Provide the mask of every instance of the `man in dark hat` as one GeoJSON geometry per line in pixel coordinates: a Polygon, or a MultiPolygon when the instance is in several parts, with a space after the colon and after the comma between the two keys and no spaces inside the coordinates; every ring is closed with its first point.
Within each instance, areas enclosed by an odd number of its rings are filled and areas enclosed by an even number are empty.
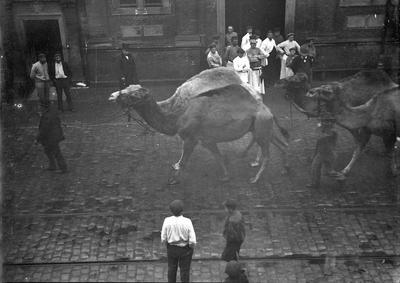
{"type": "Polygon", "coordinates": [[[40,109],[38,112],[39,117],[41,118],[39,126],[39,131],[34,144],[41,143],[44,149],[44,152],[47,156],[49,160],[49,167],[46,169],[49,171],[54,171],[57,169],[56,164],[57,163],[61,173],[67,173],[67,165],[62,154],[58,143],[65,139],[62,129],[61,125],[61,121],[56,110],[50,109],[50,102],[51,101],[47,100],[40,103],[40,109]]]}
{"type": "Polygon", "coordinates": [[[72,82],[72,72],[69,64],[61,59],[61,54],[57,52],[54,56],[55,62],[50,65],[49,69],[49,73],[50,77],[53,82],[55,88],[56,88],[58,103],[58,112],[60,113],[64,112],[62,95],[63,89],[66,96],[67,101],[70,112],[75,112],[73,107],[72,100],[70,92],[70,86],[72,82]]]}
{"type": "Polygon", "coordinates": [[[132,55],[129,51],[129,46],[126,44],[122,44],[121,54],[117,57],[116,64],[116,68],[117,74],[120,84],[120,88],[121,90],[127,87],[132,84],[139,84],[139,80],[137,74],[135,61],[132,55]]]}
{"type": "Polygon", "coordinates": [[[196,237],[192,223],[190,219],[182,216],[183,208],[183,202],[179,200],[175,200],[170,203],[169,207],[174,216],[172,216],[165,218],[162,228],[161,237],[161,241],[166,244],[167,248],[168,266],[168,282],[176,282],[177,269],[179,264],[181,282],[190,282],[190,267],[193,254],[193,248],[196,244],[196,237]]]}
{"type": "Polygon", "coordinates": [[[35,83],[35,86],[38,92],[39,102],[39,104],[49,100],[50,92],[50,78],[48,70],[48,66],[46,58],[46,54],[42,53],[38,53],[38,62],[32,65],[30,76],[31,79],[34,79],[35,83]]]}

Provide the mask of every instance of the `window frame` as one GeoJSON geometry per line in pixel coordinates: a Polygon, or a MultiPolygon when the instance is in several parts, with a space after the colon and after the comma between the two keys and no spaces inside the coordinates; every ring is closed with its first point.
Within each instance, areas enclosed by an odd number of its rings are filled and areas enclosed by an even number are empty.
{"type": "Polygon", "coordinates": [[[125,15],[142,16],[158,14],[171,14],[171,0],[161,0],[161,6],[145,6],[145,0],[136,0],[137,6],[135,7],[125,7],[120,5],[120,0],[112,0],[112,16],[125,15]]]}
{"type": "Polygon", "coordinates": [[[386,4],[386,0],[355,0],[358,2],[352,2],[352,0],[340,0],[339,6],[342,7],[349,7],[362,6],[366,7],[371,6],[382,6],[386,4]]]}

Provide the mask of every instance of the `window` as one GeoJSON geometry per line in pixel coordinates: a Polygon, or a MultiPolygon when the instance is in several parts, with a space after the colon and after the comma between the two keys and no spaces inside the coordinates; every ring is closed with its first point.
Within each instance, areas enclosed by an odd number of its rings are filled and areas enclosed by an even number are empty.
{"type": "Polygon", "coordinates": [[[383,26],[384,22],[384,15],[380,14],[375,14],[373,15],[364,15],[348,16],[347,19],[347,27],[350,28],[380,28],[383,26]]]}
{"type": "Polygon", "coordinates": [[[134,15],[141,16],[151,14],[171,14],[171,5],[170,0],[112,0],[112,15],[134,15]]]}
{"type": "Polygon", "coordinates": [[[386,4],[386,0],[340,0],[340,6],[371,6],[384,5],[386,4]]]}
{"type": "Polygon", "coordinates": [[[162,7],[162,0],[144,0],[144,6],[147,7],[162,7]]]}
{"type": "Polygon", "coordinates": [[[120,0],[119,6],[122,7],[137,7],[137,1],[135,0],[120,0]]]}

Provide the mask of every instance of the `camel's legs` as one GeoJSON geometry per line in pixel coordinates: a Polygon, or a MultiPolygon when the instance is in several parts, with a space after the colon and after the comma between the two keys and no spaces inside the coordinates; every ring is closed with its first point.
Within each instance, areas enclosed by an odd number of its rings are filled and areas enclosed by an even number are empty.
{"type": "Polygon", "coordinates": [[[271,141],[271,143],[275,145],[281,152],[282,153],[283,165],[285,168],[285,169],[289,168],[289,163],[287,157],[287,152],[288,144],[278,138],[274,136],[271,141]]]}
{"type": "MultiPolygon", "coordinates": [[[[172,165],[172,167],[176,172],[179,168],[179,165],[183,157],[183,150],[182,148],[181,155],[181,156],[178,162],[172,165]]],[[[182,146],[183,148],[183,144],[182,142],[182,146]]]]}
{"type": "Polygon", "coordinates": [[[266,168],[268,164],[270,158],[269,143],[270,142],[265,142],[265,144],[261,145],[260,146],[262,152],[263,158],[262,164],[256,176],[250,179],[250,183],[256,183],[259,179],[261,175],[266,168]]]}
{"type": "Polygon", "coordinates": [[[397,175],[398,171],[397,169],[396,158],[395,146],[396,142],[397,141],[396,136],[394,136],[387,138],[383,138],[383,141],[385,145],[386,150],[386,154],[390,159],[391,161],[390,170],[389,174],[393,176],[397,175]]]}
{"type": "Polygon", "coordinates": [[[179,167],[177,171],[173,177],[168,180],[168,184],[172,185],[178,183],[178,178],[182,171],[189,158],[198,142],[199,141],[187,139],[183,141],[183,147],[182,154],[181,158],[179,162],[179,167]]]}
{"type": "Polygon", "coordinates": [[[364,128],[363,128],[358,131],[357,130],[353,131],[350,131],[352,134],[357,145],[357,146],[354,152],[351,160],[347,166],[340,172],[345,175],[346,174],[350,171],[352,167],[359,157],[364,148],[369,141],[371,136],[371,132],[368,130],[364,128]]]}
{"type": "Polygon", "coordinates": [[[218,148],[217,144],[213,143],[209,144],[205,144],[204,142],[204,144],[212,153],[219,164],[223,172],[223,175],[218,179],[221,181],[228,181],[229,179],[228,172],[224,163],[223,157],[218,148]]]}

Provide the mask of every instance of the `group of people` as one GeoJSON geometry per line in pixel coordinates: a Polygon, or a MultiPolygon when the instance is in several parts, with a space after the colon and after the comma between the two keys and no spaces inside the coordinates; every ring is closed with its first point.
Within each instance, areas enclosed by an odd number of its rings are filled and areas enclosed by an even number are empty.
{"type": "MultiPolygon", "coordinates": [[[[161,233],[161,241],[167,246],[168,270],[168,282],[176,282],[177,270],[179,265],[180,271],[180,276],[181,282],[190,282],[190,267],[193,254],[193,250],[196,243],[196,236],[193,225],[190,219],[182,215],[184,203],[180,200],[173,200],[169,206],[173,216],[167,217],[164,221],[161,233]]],[[[225,273],[229,275],[224,282],[236,282],[247,283],[249,282],[238,260],[240,248],[246,236],[246,230],[242,215],[237,209],[237,202],[230,198],[223,203],[228,215],[225,221],[223,232],[223,236],[226,240],[226,245],[221,255],[221,259],[227,262],[225,273]]]]}
{"type": "Polygon", "coordinates": [[[243,82],[249,83],[258,91],[263,94],[265,93],[265,85],[272,84],[278,80],[299,72],[306,73],[310,82],[312,79],[312,69],[313,61],[316,56],[316,50],[312,39],[308,38],[305,44],[301,46],[294,40],[294,33],[289,33],[286,40],[281,36],[279,27],[268,31],[267,36],[264,40],[260,39],[261,32],[257,29],[253,30],[253,26],[248,26],[246,30],[248,32],[242,37],[240,47],[239,44],[239,38],[233,27],[229,25],[228,30],[225,36],[226,49],[223,53],[219,45],[220,40],[219,36],[213,36],[213,42],[205,52],[209,68],[227,67],[235,70],[243,82]]]}
{"type": "MultiPolygon", "coordinates": [[[[66,163],[59,146],[60,142],[65,139],[61,125],[61,121],[58,115],[64,112],[63,99],[64,92],[68,105],[69,111],[75,112],[70,91],[70,87],[72,83],[72,71],[68,63],[62,59],[61,53],[55,53],[53,63],[47,64],[47,57],[45,53],[39,53],[37,62],[33,64],[30,73],[31,79],[35,81],[35,85],[39,99],[38,110],[38,114],[40,118],[39,128],[39,132],[34,142],[36,144],[41,143],[45,153],[49,160],[49,164],[48,171],[57,171],[57,164],[60,173],[64,173],[68,172],[66,163]],[[50,93],[51,84],[54,86],[57,94],[58,108],[58,112],[51,108],[50,93]]],[[[138,76],[136,70],[136,65],[133,56],[130,54],[128,45],[123,44],[120,55],[116,59],[116,71],[120,85],[121,90],[132,84],[139,84],[138,76]]]]}

